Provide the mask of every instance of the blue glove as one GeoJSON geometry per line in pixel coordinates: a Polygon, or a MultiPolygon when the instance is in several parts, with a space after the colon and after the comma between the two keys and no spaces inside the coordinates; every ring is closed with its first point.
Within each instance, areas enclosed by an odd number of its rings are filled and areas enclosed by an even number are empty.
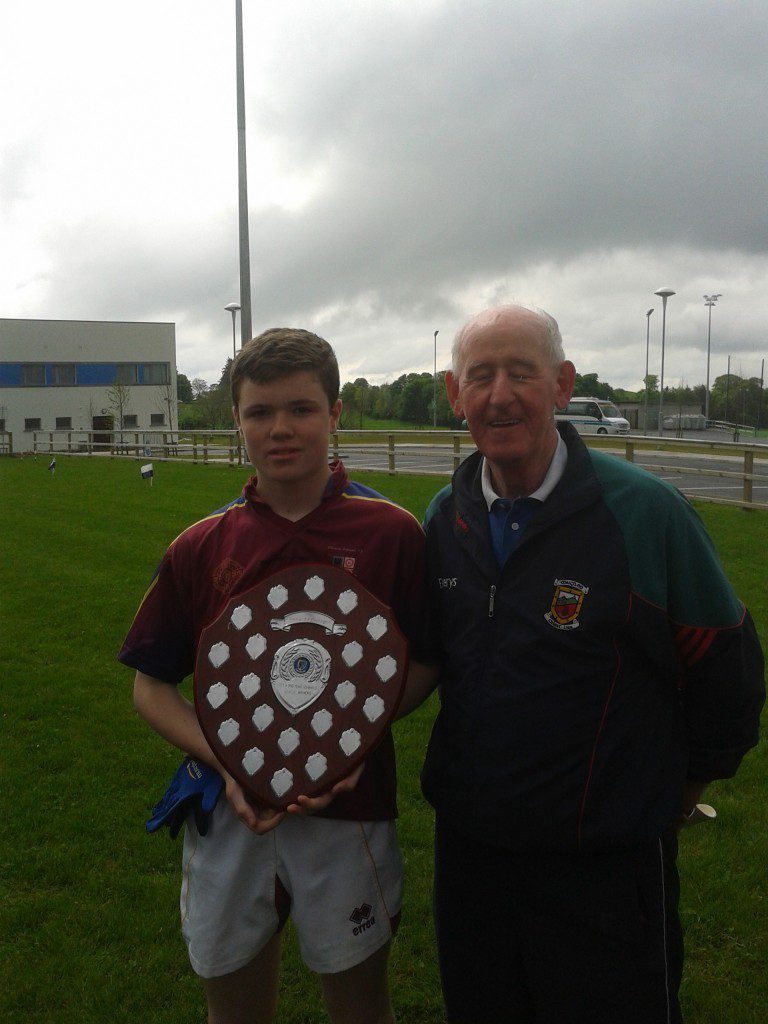
{"type": "Polygon", "coordinates": [[[175,838],[190,813],[194,815],[195,824],[200,835],[206,835],[211,814],[217,802],[223,787],[223,781],[216,771],[187,756],[179,767],[160,801],[156,804],[146,825],[147,833],[153,833],[165,825],[169,826],[170,838],[175,838]]]}

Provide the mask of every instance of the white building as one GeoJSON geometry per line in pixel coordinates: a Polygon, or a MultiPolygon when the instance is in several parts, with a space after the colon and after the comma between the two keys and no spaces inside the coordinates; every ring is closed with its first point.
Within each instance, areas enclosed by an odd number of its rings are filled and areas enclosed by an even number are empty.
{"type": "MultiPolygon", "coordinates": [[[[14,452],[31,451],[35,432],[63,431],[72,432],[127,430],[133,439],[138,431],[177,430],[175,325],[171,323],[131,323],[87,321],[0,319],[0,430],[12,433],[14,452]]],[[[55,435],[55,447],[67,448],[67,434],[55,435]]],[[[107,435],[100,435],[95,440],[108,441],[107,435]]]]}

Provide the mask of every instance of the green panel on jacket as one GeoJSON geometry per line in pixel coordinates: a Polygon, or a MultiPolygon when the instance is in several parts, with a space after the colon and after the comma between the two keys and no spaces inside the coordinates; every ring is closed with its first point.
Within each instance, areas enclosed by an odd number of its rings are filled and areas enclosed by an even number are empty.
{"type": "Polygon", "coordinates": [[[624,539],[633,592],[648,602],[664,610],[674,622],[691,626],[726,628],[737,625],[743,617],[743,607],[726,579],[713,545],[693,507],[677,489],[617,456],[589,448],[589,454],[597,476],[604,489],[604,500],[615,518],[624,539]]]}

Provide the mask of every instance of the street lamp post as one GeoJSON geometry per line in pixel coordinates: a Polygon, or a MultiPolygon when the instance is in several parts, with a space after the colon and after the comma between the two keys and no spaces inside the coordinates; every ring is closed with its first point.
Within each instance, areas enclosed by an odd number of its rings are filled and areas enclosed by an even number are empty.
{"type": "Polygon", "coordinates": [[[711,339],[711,330],[712,308],[720,297],[722,293],[710,295],[704,295],[705,305],[709,307],[708,314],[708,331],[707,354],[706,388],[705,397],[705,419],[709,421],[710,382],[710,361],[711,339]]]}
{"type": "Polygon", "coordinates": [[[437,389],[436,366],[437,358],[436,360],[437,344],[436,340],[439,330],[434,330],[434,361],[433,384],[433,425],[436,429],[437,421],[437,408],[436,403],[437,389]]]}
{"type": "Polygon", "coordinates": [[[661,362],[660,385],[659,419],[658,430],[658,436],[663,436],[663,400],[664,378],[665,350],[665,333],[666,309],[667,299],[676,293],[672,289],[666,288],[660,288],[653,293],[662,298],[663,307],[662,322],[662,341],[661,362]]]}
{"type": "Polygon", "coordinates": [[[760,389],[758,393],[758,400],[756,424],[756,436],[758,435],[760,427],[763,395],[765,364],[765,359],[763,359],[761,363],[760,389]]]}
{"type": "Polygon", "coordinates": [[[240,292],[240,301],[242,305],[241,320],[241,348],[251,337],[251,298],[247,176],[245,107],[244,77],[242,0],[236,0],[236,88],[237,110],[238,164],[238,201],[240,292]]]}
{"type": "Polygon", "coordinates": [[[232,314],[233,356],[233,361],[236,356],[236,328],[235,324],[237,312],[241,309],[240,303],[232,302],[223,307],[232,314]]]}
{"type": "Polygon", "coordinates": [[[648,387],[649,365],[649,337],[650,317],[654,310],[652,307],[646,311],[647,325],[645,373],[644,386],[645,384],[644,407],[644,429],[643,433],[647,436],[648,418],[648,387]]]}

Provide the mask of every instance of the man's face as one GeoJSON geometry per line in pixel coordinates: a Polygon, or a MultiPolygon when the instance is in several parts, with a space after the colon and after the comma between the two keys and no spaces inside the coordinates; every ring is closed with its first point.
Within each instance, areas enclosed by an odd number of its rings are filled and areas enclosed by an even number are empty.
{"type": "Polygon", "coordinates": [[[300,371],[267,383],[256,383],[248,379],[243,380],[240,388],[238,404],[233,410],[235,420],[242,433],[248,457],[256,471],[259,484],[291,486],[295,484],[319,481],[328,474],[328,434],[336,428],[341,408],[340,400],[329,407],[328,399],[316,375],[308,371],[300,371]]]}
{"type": "Polygon", "coordinates": [[[465,345],[457,378],[451,373],[446,374],[446,387],[453,411],[458,418],[465,417],[477,447],[504,478],[515,477],[523,484],[533,479],[541,482],[553,453],[556,441],[553,416],[554,409],[566,405],[573,389],[574,368],[568,361],[552,367],[547,358],[545,327],[534,314],[521,310],[508,314],[501,322],[478,330],[465,345]]]}

